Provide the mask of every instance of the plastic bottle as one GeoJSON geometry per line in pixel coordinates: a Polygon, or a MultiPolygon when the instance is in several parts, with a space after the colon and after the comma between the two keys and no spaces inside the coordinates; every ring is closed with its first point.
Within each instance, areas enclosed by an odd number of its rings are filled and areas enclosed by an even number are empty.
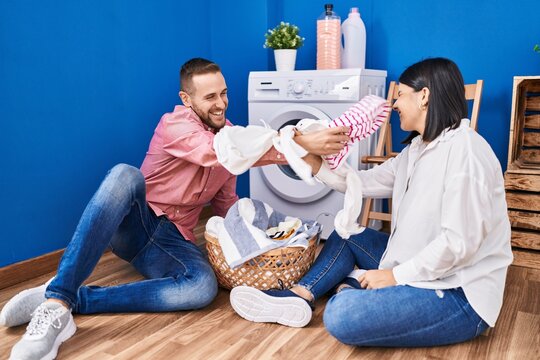
{"type": "Polygon", "coordinates": [[[317,69],[339,69],[341,66],[341,22],[340,18],[333,10],[333,4],[325,4],[325,10],[317,20],[317,69]]]}
{"type": "Polygon", "coordinates": [[[342,27],[344,46],[342,54],[342,68],[365,68],[366,46],[366,30],[357,7],[351,8],[347,19],[343,22],[342,27]]]}

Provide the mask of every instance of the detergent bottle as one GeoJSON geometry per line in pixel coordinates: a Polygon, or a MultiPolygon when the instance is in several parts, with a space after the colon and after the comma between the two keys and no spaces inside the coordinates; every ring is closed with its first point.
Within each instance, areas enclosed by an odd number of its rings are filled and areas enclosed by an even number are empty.
{"type": "Polygon", "coordinates": [[[342,27],[344,47],[343,47],[341,67],[344,68],[365,68],[366,48],[366,30],[357,7],[351,8],[347,19],[343,22],[342,27]]]}
{"type": "Polygon", "coordinates": [[[333,4],[325,4],[325,10],[317,20],[317,57],[316,66],[318,70],[323,69],[339,69],[341,66],[341,22],[340,18],[333,10],[333,4]]]}

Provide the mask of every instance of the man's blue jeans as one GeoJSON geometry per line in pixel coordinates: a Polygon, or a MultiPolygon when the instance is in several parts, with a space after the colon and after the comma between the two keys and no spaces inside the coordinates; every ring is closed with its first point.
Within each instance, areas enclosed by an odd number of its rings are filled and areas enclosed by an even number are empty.
{"type": "Polygon", "coordinates": [[[139,169],[124,164],[120,164],[111,169],[86,208],[71,241],[68,245],[59,265],[57,274],[46,290],[45,297],[59,299],[69,304],[73,311],[84,314],[106,312],[155,312],[196,309],[207,305],[217,296],[217,282],[213,271],[202,252],[191,242],[184,239],[173,223],[164,216],[157,217],[146,203],[146,191],[144,178],[139,169]],[[113,253],[132,264],[146,279],[138,282],[109,287],[81,286],[91,273],[108,245],[112,248],[113,253]]]}
{"type": "MultiPolygon", "coordinates": [[[[340,341],[347,344],[363,346],[408,347],[432,346],[456,343],[472,339],[484,331],[488,326],[476,313],[469,304],[461,288],[442,290],[433,290],[404,286],[393,286],[380,289],[369,290],[345,289],[331,297],[326,306],[323,318],[324,323],[329,332],[340,341]]],[[[309,290],[316,299],[328,292],[341,282],[353,269],[355,265],[362,269],[378,269],[379,262],[387,246],[388,235],[371,229],[367,229],[362,233],[343,240],[334,231],[326,242],[319,256],[307,274],[300,280],[299,285],[309,290]]]]}

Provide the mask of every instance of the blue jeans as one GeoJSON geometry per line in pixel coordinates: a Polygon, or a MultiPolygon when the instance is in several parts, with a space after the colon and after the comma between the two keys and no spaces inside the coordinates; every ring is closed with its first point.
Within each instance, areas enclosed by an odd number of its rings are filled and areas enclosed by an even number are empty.
{"type": "Polygon", "coordinates": [[[217,296],[217,283],[213,270],[202,252],[192,242],[188,241],[180,234],[175,225],[164,216],[156,216],[147,204],[144,178],[139,169],[124,164],[120,164],[111,169],[85,209],[72,239],[68,245],[60,262],[57,274],[46,290],[45,297],[59,299],[69,304],[72,311],[85,314],[107,312],[155,312],[197,309],[207,305],[217,296]],[[141,281],[109,287],[81,286],[91,273],[105,250],[110,246],[116,255],[132,264],[146,279],[141,281]]]}
{"type": "MultiPolygon", "coordinates": [[[[347,288],[332,296],[326,305],[323,320],[328,331],[341,342],[352,345],[365,346],[406,347],[433,346],[462,342],[474,338],[484,331],[488,326],[476,313],[469,304],[461,288],[442,290],[421,289],[410,286],[393,286],[374,290],[347,288]]],[[[297,284],[312,292],[315,299],[320,297],[340,283],[353,269],[355,265],[365,270],[378,269],[379,262],[387,246],[388,235],[371,229],[367,229],[362,233],[343,240],[334,231],[326,242],[319,256],[311,268],[297,284]]]]}

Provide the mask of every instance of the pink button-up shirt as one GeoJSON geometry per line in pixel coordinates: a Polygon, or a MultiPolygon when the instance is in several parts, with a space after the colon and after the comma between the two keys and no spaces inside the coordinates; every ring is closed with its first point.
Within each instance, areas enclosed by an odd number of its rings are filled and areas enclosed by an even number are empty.
{"type": "MultiPolygon", "coordinates": [[[[158,216],[165,214],[177,227],[186,240],[195,241],[193,230],[198,221],[201,211],[206,204],[210,203],[215,214],[223,217],[238,198],[236,194],[236,177],[223,168],[217,160],[213,145],[215,130],[204,124],[196,114],[189,108],[177,105],[173,112],[164,114],[161,119],[150,142],[149,149],[143,162],[141,169],[146,181],[146,190],[148,204],[158,216]]],[[[286,163],[282,154],[272,148],[254,166],[258,166],[277,163],[286,163]]],[[[227,126],[233,125],[227,119],[227,126]]]]}

